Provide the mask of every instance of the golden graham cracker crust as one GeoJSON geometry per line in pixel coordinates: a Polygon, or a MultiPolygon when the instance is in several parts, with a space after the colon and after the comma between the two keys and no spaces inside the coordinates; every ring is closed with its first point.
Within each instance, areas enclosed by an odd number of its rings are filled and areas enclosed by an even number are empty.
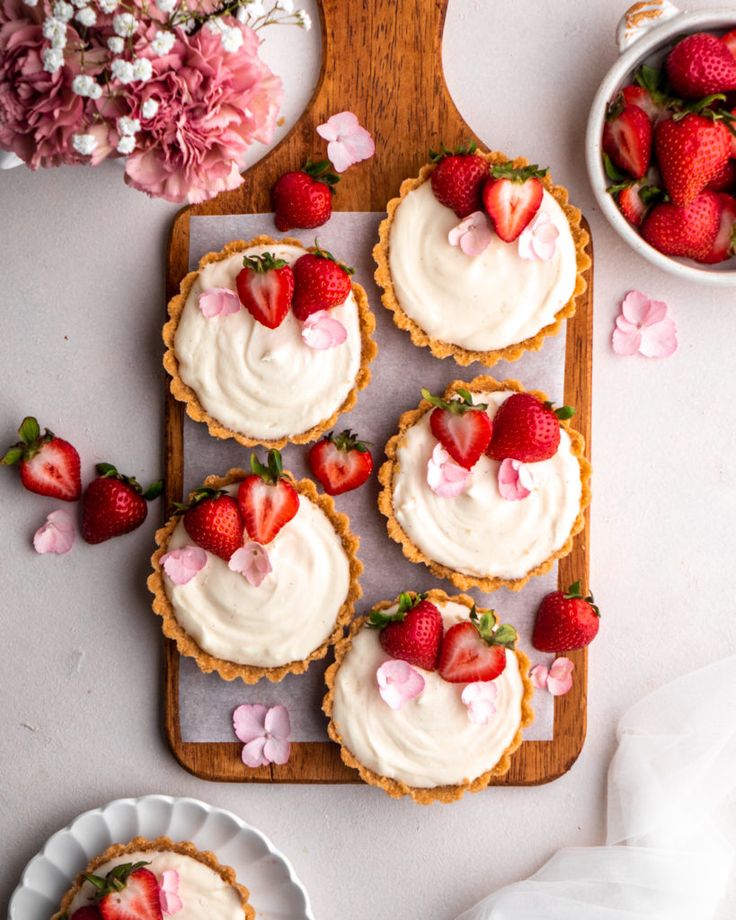
{"type": "MultiPolygon", "coordinates": [[[[194,659],[203,673],[217,672],[227,682],[239,678],[247,684],[254,684],[264,677],[273,682],[279,682],[288,674],[300,674],[306,671],[311,661],[324,658],[328,650],[343,634],[344,628],[351,620],[356,602],[362,593],[359,581],[363,566],[357,557],[360,539],[351,532],[347,515],[336,511],[333,499],[328,495],[320,494],[310,480],[305,479],[292,482],[299,493],[322,510],[339,536],[349,562],[350,582],[348,593],[338,613],[333,631],[327,639],[306,658],[272,668],[231,662],[211,655],[204,651],[177,621],[173,606],[167,594],[160,559],[167,552],[168,542],[181,517],[173,516],[154,534],[157,548],[151,557],[152,571],[146,584],[153,595],[152,609],[162,620],[162,630],[165,636],[175,641],[180,654],[194,659]]],[[[205,487],[220,489],[243,480],[249,474],[240,469],[231,469],[224,477],[210,476],[203,482],[205,487]]]]}
{"type": "MultiPolygon", "coordinates": [[[[461,591],[476,587],[485,592],[491,592],[503,587],[516,591],[520,590],[531,578],[548,572],[555,561],[567,555],[572,550],[573,538],[585,527],[585,511],[591,500],[590,480],[591,476],[591,466],[585,456],[585,443],[581,434],[571,427],[567,420],[561,420],[560,424],[570,437],[572,454],[576,457],[580,466],[582,492],[579,511],[568,538],[561,547],[522,578],[512,579],[466,575],[436,562],[424,554],[404,531],[396,518],[393,504],[394,478],[399,468],[398,451],[407,433],[433,406],[423,399],[418,408],[406,412],[400,417],[398,432],[388,440],[385,451],[387,459],[379,470],[378,479],[382,487],[378,499],[378,508],[387,519],[387,531],[392,540],[400,544],[404,555],[413,562],[425,564],[435,576],[448,580],[461,591]]],[[[449,384],[443,398],[448,399],[462,387],[475,393],[505,390],[513,390],[517,392],[529,392],[544,403],[549,399],[542,391],[528,391],[516,380],[498,381],[489,376],[481,375],[468,382],[456,380],[449,384]]]]}
{"type": "MultiPolygon", "coordinates": [[[[382,303],[392,314],[396,326],[409,332],[412,342],[419,347],[428,347],[434,356],[440,358],[452,357],[459,365],[466,366],[477,361],[489,367],[500,361],[516,361],[527,351],[537,351],[543,346],[545,338],[559,333],[564,320],[574,315],[577,301],[587,289],[587,283],[582,274],[593,264],[588,253],[589,235],[581,225],[582,215],[579,209],[570,204],[567,189],[554,184],[548,174],[540,179],[546,189],[556,200],[566,215],[575,245],[577,273],[575,289],[570,299],[556,314],[553,322],[531,337],[503,348],[486,351],[475,351],[431,337],[403,309],[396,295],[390,271],[390,232],[395,213],[404,198],[430,178],[437,164],[431,163],[423,166],[417,177],[407,179],[401,184],[399,196],[390,200],[387,205],[387,216],[381,223],[379,229],[379,241],[373,249],[373,256],[377,267],[374,277],[382,292],[382,303]]],[[[476,155],[486,160],[493,166],[510,161],[507,156],[498,152],[476,151],[476,155]]],[[[524,157],[518,157],[512,161],[514,168],[524,168],[530,164],[524,157]]]]}
{"type": "MultiPolygon", "coordinates": [[[[498,761],[478,777],[460,784],[421,788],[412,787],[403,782],[377,774],[363,765],[344,744],[333,718],[334,685],[337,673],[352,644],[353,637],[362,629],[368,620],[368,615],[356,619],[351,625],[348,635],[338,641],[335,647],[335,661],[327,670],[325,676],[327,690],[322,707],[329,719],[328,732],[331,739],[340,746],[341,758],[347,766],[357,770],[364,782],[382,789],[393,799],[408,795],[417,803],[427,805],[435,802],[448,803],[458,800],[467,792],[477,792],[486,788],[493,779],[505,775],[510,768],[512,754],[521,746],[523,731],[535,720],[531,701],[535,690],[529,677],[530,661],[522,651],[516,650],[524,690],[521,705],[520,724],[515,736],[498,761]]],[[[425,593],[428,599],[437,604],[455,602],[472,609],[475,605],[474,599],[466,594],[448,595],[443,590],[433,589],[425,593]]],[[[381,610],[387,609],[397,603],[397,599],[382,601],[374,605],[374,609],[381,610]]]]}
{"type": "Polygon", "coordinates": [[[375,318],[369,306],[367,296],[363,288],[355,282],[351,282],[352,290],[358,309],[361,334],[361,365],[356,376],[354,385],[340,407],[328,418],[307,430],[276,439],[262,439],[249,436],[247,432],[235,431],[222,424],[202,407],[196,392],[180,379],[179,364],[175,349],[175,335],[188,297],[202,269],[208,264],[226,259],[253,246],[293,245],[304,249],[304,253],[315,251],[314,247],[306,249],[297,238],[285,237],[277,240],[263,234],[248,241],[234,241],[227,244],[221,251],[208,253],[202,257],[197,270],[189,273],[181,281],[180,292],[169,301],[168,310],[170,318],[163,328],[162,335],[166,350],[163,360],[164,366],[171,378],[170,389],[175,398],[185,404],[187,414],[195,421],[206,423],[210,434],[219,439],[234,439],[243,446],[250,447],[261,445],[270,448],[280,449],[288,443],[305,444],[317,439],[334,425],[339,415],[353,409],[357,401],[358,392],[367,386],[371,378],[370,364],[377,354],[378,348],[372,337],[376,326],[375,318]]]}
{"type": "Polygon", "coordinates": [[[167,837],[161,837],[151,840],[141,837],[137,837],[126,844],[114,843],[101,854],[92,859],[84,871],[77,876],[72,887],[65,894],[61,902],[60,911],[53,915],[51,920],[62,920],[85,881],[85,873],[95,873],[99,867],[113,859],[137,852],[174,852],[195,859],[218,874],[223,881],[237,891],[241,899],[244,920],[255,920],[256,912],[249,902],[249,890],[237,882],[235,871],[230,867],[221,865],[211,851],[200,851],[190,841],[176,842],[167,837]]]}

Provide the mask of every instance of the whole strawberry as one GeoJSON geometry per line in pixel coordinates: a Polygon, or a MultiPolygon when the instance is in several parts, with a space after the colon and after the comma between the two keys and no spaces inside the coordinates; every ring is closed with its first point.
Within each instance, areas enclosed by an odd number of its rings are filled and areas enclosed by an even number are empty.
{"type": "Polygon", "coordinates": [[[292,303],[293,312],[298,319],[304,321],[309,315],[320,310],[328,310],[344,303],[351,291],[351,276],[354,270],[337,261],[331,253],[317,247],[314,251],[301,256],[293,265],[295,288],[292,303]]]}
{"type": "Polygon", "coordinates": [[[547,173],[547,168],[540,168],[535,164],[517,169],[511,161],[492,166],[490,177],[484,183],[482,191],[483,206],[491,221],[498,236],[506,242],[514,242],[533,219],[541,205],[544,191],[541,180],[547,173]]]}
{"type": "Polygon", "coordinates": [[[663,183],[673,204],[683,206],[689,205],[725,167],[729,159],[731,142],[729,132],[723,123],[702,115],[688,113],[682,118],[676,117],[660,122],[655,132],[655,146],[663,183]]]}
{"type": "Polygon", "coordinates": [[[443,632],[443,620],[438,608],[422,594],[403,593],[399,596],[397,609],[393,612],[381,610],[372,610],[369,616],[369,626],[381,630],[379,640],[383,650],[393,658],[404,660],[410,664],[431,671],[436,669],[439,655],[443,632]]]}
{"type": "Polygon", "coordinates": [[[624,104],[623,97],[619,97],[609,109],[604,127],[602,143],[604,152],[609,156],[615,165],[636,179],[644,178],[650,164],[653,132],[651,121],[647,113],[636,105],[624,104]]]}
{"type": "Polygon", "coordinates": [[[459,218],[463,218],[481,208],[481,192],[483,184],[489,174],[489,163],[476,152],[477,145],[473,142],[463,147],[458,147],[453,153],[443,146],[440,152],[430,151],[430,160],[437,165],[431,174],[430,182],[435,198],[443,205],[453,210],[459,218]]]}
{"type": "Polygon", "coordinates": [[[237,500],[247,533],[250,539],[263,545],[270,543],[287,523],[292,520],[299,510],[299,495],[291,481],[289,474],[284,471],[280,451],[271,449],[268,453],[267,464],[260,463],[255,453],[251,455],[251,474],[242,481],[238,490],[237,500]]]}
{"type": "Polygon", "coordinates": [[[147,515],[147,502],[159,497],[162,490],[162,481],[153,482],[145,492],[135,479],[119,474],[115,467],[106,463],[96,465],[98,477],[89,483],[82,498],[82,512],[81,533],[84,540],[91,544],[99,543],[134,530],[143,523],[147,515]]]}
{"type": "Polygon", "coordinates": [[[641,234],[648,243],[665,255],[693,258],[700,261],[710,253],[720,226],[721,208],[718,195],[711,192],[702,192],[685,208],[671,203],[662,203],[653,207],[646,216],[641,227],[641,234]]]}
{"type": "Polygon", "coordinates": [[[183,516],[183,523],[187,532],[197,545],[227,561],[237,549],[243,546],[245,525],[236,499],[224,490],[202,487],[193,493],[188,503],[175,506],[183,516]]]}
{"type": "Polygon", "coordinates": [[[370,476],[373,466],[373,459],[367,443],[363,442],[349,428],[336,435],[331,433],[310,448],[308,458],[312,472],[322,485],[328,495],[337,495],[357,488],[364,484],[370,476]]]}
{"type": "Polygon", "coordinates": [[[537,614],[531,642],[536,649],[545,652],[557,653],[587,647],[599,631],[600,612],[591,595],[584,597],[580,590],[580,582],[575,582],[566,592],[558,591],[546,595],[541,602],[537,614]]]}
{"type": "Polygon", "coordinates": [[[96,890],[96,905],[103,920],[164,920],[160,900],[160,887],[156,875],[147,868],[148,862],[139,862],[133,864],[127,863],[116,866],[103,878],[89,873],[85,874],[85,878],[96,890]]]}
{"type": "Polygon", "coordinates": [[[292,269],[285,260],[276,258],[273,253],[267,252],[259,256],[243,257],[243,268],[235,279],[240,301],[252,316],[260,323],[270,329],[277,328],[286,316],[291,306],[294,287],[294,278],[292,269]]]}
{"type": "Polygon", "coordinates": [[[449,628],[443,639],[438,666],[441,677],[451,683],[470,683],[478,681],[484,682],[494,680],[506,669],[506,648],[513,649],[518,636],[514,628],[508,624],[498,626],[494,611],[483,611],[479,614],[474,606],[469,620],[458,623],[449,628]]]}
{"type": "Polygon", "coordinates": [[[493,420],[493,432],[487,452],[490,457],[500,461],[509,458],[524,462],[538,462],[551,458],[556,452],[560,442],[560,420],[572,417],[575,411],[566,405],[555,411],[549,403],[543,403],[530,393],[514,393],[501,404],[493,420]]]}
{"type": "Polygon", "coordinates": [[[26,416],[18,430],[21,441],[8,449],[0,462],[5,465],[19,464],[21,482],[27,490],[49,497],[69,501],[77,501],[81,494],[80,460],[78,452],[70,443],[56,436],[47,428],[42,436],[36,418],[26,416]]]}
{"type": "Polygon", "coordinates": [[[688,99],[695,99],[736,89],[736,62],[727,45],[720,39],[708,33],[696,33],[688,36],[676,44],[666,59],[666,68],[670,83],[677,94],[688,99]]]}
{"type": "Polygon", "coordinates": [[[334,185],[339,181],[339,177],[331,171],[329,160],[315,163],[307,162],[302,170],[289,172],[280,177],[272,188],[272,205],[275,213],[274,220],[277,229],[283,232],[295,228],[314,228],[322,225],[330,218],[332,211],[332,197],[334,193],[334,185]]]}
{"type": "Polygon", "coordinates": [[[448,400],[432,395],[427,389],[422,389],[422,395],[425,400],[435,407],[430,414],[430,427],[433,434],[456,463],[467,469],[471,469],[481,457],[489,444],[492,433],[492,422],[486,412],[487,404],[474,402],[471,394],[467,389],[459,388],[456,397],[448,400]]]}

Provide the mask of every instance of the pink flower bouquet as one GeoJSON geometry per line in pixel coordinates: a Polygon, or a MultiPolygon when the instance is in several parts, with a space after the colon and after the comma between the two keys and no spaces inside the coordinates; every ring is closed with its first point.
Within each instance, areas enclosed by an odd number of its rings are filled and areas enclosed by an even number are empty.
{"type": "Polygon", "coordinates": [[[309,15],[293,7],[292,0],[277,0],[268,12],[258,0],[57,0],[0,0],[0,149],[14,153],[31,169],[68,164],[97,165],[107,158],[125,158],[125,182],[150,195],[176,202],[197,203],[241,184],[248,153],[253,142],[268,144],[272,138],[282,96],[282,83],[260,59],[258,29],[275,22],[296,24],[309,29],[309,15]]]}

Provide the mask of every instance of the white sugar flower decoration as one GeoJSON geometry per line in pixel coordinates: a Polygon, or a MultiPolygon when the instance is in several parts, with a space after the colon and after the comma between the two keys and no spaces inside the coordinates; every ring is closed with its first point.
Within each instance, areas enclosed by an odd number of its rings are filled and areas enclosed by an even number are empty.
{"type": "Polygon", "coordinates": [[[55,74],[62,67],[64,58],[61,50],[53,48],[45,48],[42,52],[42,58],[44,69],[47,73],[55,74]]]}
{"type": "Polygon", "coordinates": [[[157,114],[160,106],[158,101],[153,98],[148,98],[143,104],[141,108],[141,113],[144,119],[151,119],[157,114]]]}
{"type": "Polygon", "coordinates": [[[107,39],[107,45],[109,50],[116,54],[121,54],[124,50],[125,45],[124,41],[121,37],[117,36],[113,36],[107,39]]]}
{"type": "Polygon", "coordinates": [[[117,35],[124,38],[132,36],[137,31],[137,22],[134,16],[129,13],[122,13],[115,16],[113,20],[113,29],[117,35]]]}
{"type": "Polygon", "coordinates": [[[135,79],[134,72],[132,63],[119,58],[112,61],[111,71],[114,78],[125,84],[132,83],[135,79]]]}
{"type": "Polygon", "coordinates": [[[175,42],[175,36],[173,32],[161,30],[157,32],[150,46],[152,51],[155,55],[160,56],[168,54],[175,42]]]}
{"type": "Polygon", "coordinates": [[[117,152],[123,155],[129,155],[135,149],[136,143],[135,137],[130,135],[125,135],[120,138],[116,147],[117,152]]]}
{"type": "Polygon", "coordinates": [[[139,81],[146,82],[151,79],[153,72],[153,67],[151,61],[146,58],[138,58],[133,61],[133,77],[135,81],[139,81]]]}
{"type": "Polygon", "coordinates": [[[90,27],[96,24],[97,18],[96,12],[90,7],[83,7],[78,12],[76,18],[78,22],[85,27],[90,27]]]}
{"type": "Polygon", "coordinates": [[[71,515],[65,510],[57,510],[48,515],[45,522],[34,534],[33,543],[35,551],[40,554],[66,554],[71,548],[75,538],[74,526],[71,515]]]}
{"type": "Polygon", "coordinates": [[[61,50],[66,47],[67,37],[67,27],[66,23],[53,17],[49,17],[44,22],[42,31],[44,36],[50,43],[53,49],[61,50]]]}
{"type": "Polygon", "coordinates": [[[141,124],[139,120],[126,116],[122,116],[117,119],[117,129],[120,135],[133,135],[141,130],[141,124]]]}
{"type": "Polygon", "coordinates": [[[72,137],[72,145],[76,152],[84,156],[90,156],[98,146],[98,142],[95,136],[91,134],[74,134],[72,137]]]}
{"type": "Polygon", "coordinates": [[[370,133],[360,125],[356,115],[348,110],[331,116],[325,123],[317,127],[317,133],[328,142],[327,155],[330,161],[337,172],[343,172],[351,166],[372,156],[375,151],[375,143],[370,133]]]}
{"type": "Polygon", "coordinates": [[[74,14],[74,7],[63,0],[59,0],[54,5],[52,10],[53,14],[53,17],[62,22],[67,22],[71,20],[74,14]]]}

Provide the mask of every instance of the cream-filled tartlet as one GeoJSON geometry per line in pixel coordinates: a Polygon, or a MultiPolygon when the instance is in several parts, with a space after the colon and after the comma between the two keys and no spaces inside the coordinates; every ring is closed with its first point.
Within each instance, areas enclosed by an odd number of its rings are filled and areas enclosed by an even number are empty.
{"type": "Polygon", "coordinates": [[[478,791],[510,770],[510,755],[521,745],[523,729],[533,721],[528,658],[516,647],[516,632],[509,626],[500,626],[493,611],[477,611],[472,598],[465,595],[451,597],[435,589],[422,595],[404,594],[394,601],[380,602],[369,615],[354,621],[348,636],[336,645],[336,660],[326,673],[328,689],[323,708],[330,719],[329,736],[341,746],[342,759],[369,783],[380,787],[393,797],[408,795],[421,804],[455,801],[467,791],[478,791]]]}
{"type": "Polygon", "coordinates": [[[315,311],[313,303],[308,314],[291,305],[304,295],[309,281],[294,280],[295,265],[304,255],[322,251],[305,249],[297,239],[275,240],[262,235],[250,241],[230,242],[221,252],[204,255],[197,269],[182,280],[180,293],[169,302],[169,319],[162,333],[167,348],[163,363],[171,378],[171,392],[184,403],[191,418],[206,423],[213,437],[234,439],[246,446],[283,447],[287,442],[308,443],[332,427],[339,414],[353,408],[359,391],[370,381],[369,363],[378,351],[371,337],[376,325],[363,288],[344,275],[346,298],[338,305],[315,311]],[[239,298],[251,303],[243,277],[246,258],[258,269],[253,290],[254,309],[239,298]],[[274,258],[263,270],[263,259],[268,254],[274,258]],[[278,270],[287,265],[288,282],[278,270]]]}
{"type": "Polygon", "coordinates": [[[204,488],[191,494],[189,509],[173,517],[156,535],[157,549],[152,558],[153,571],[147,584],[154,595],[153,610],[162,617],[164,634],[175,640],[181,654],[194,658],[202,671],[215,671],[228,681],[238,677],[250,684],[264,677],[277,682],[289,673],[303,673],[313,659],[322,658],[350,620],[356,599],[360,596],[359,577],[362,567],[356,556],[358,540],[350,531],[348,518],[336,511],[331,497],[319,494],[310,480],[292,481],[284,476],[270,485],[243,471],[231,470],[224,478],[208,477],[204,488]]]}
{"type": "Polygon", "coordinates": [[[137,837],[127,844],[114,844],[91,861],[62,899],[60,909],[51,920],[90,920],[94,917],[166,916],[175,915],[181,920],[255,920],[255,910],[248,902],[249,890],[237,882],[234,870],[220,864],[213,853],[199,850],[190,842],[179,842],[163,837],[153,840],[137,837]]]}
{"type": "Polygon", "coordinates": [[[464,589],[474,586],[489,592],[503,586],[517,591],[533,576],[549,571],[554,561],[571,551],[573,537],[584,527],[584,512],[590,500],[590,466],[584,456],[584,438],[550,408],[543,393],[525,392],[519,383],[481,376],[468,383],[457,381],[449,386],[443,398],[426,394],[418,409],[407,412],[399,420],[399,430],[386,445],[387,460],[380,471],[379,508],[387,518],[388,532],[410,560],[426,564],[433,573],[464,589]],[[470,457],[461,453],[471,441],[477,449],[470,457]],[[535,446],[533,435],[541,439],[535,446]]]}
{"type": "Polygon", "coordinates": [[[417,177],[403,181],[399,197],[388,202],[386,219],[381,224],[374,256],[377,264],[376,281],[383,290],[382,302],[392,313],[396,325],[410,332],[413,344],[428,347],[437,358],[451,356],[462,366],[478,361],[490,366],[501,360],[516,360],[527,350],[540,349],[546,336],[559,333],[562,321],[575,313],[575,300],[585,291],[586,283],[582,274],[591,264],[586,249],[590,237],[581,226],[581,212],[569,204],[566,189],[553,184],[548,175],[533,175],[529,181],[537,183],[538,201],[528,226],[509,243],[494,230],[493,203],[484,204],[483,183],[493,182],[492,169],[506,163],[522,173],[528,162],[520,158],[511,163],[503,154],[475,152],[454,158],[462,163],[467,156],[477,165],[472,203],[454,210],[439,200],[433,186],[434,171],[446,167],[448,158],[424,166],[417,177]]]}

